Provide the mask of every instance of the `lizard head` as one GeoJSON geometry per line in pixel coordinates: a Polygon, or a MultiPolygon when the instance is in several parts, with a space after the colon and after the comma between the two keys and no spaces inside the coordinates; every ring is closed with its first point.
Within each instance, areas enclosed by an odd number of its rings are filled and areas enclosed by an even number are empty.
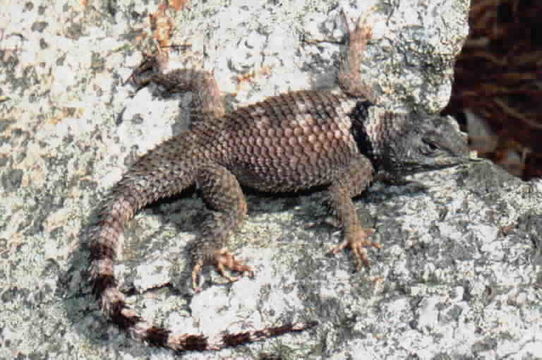
{"type": "Polygon", "coordinates": [[[386,171],[403,174],[433,170],[448,167],[467,162],[469,153],[466,137],[459,129],[458,125],[452,117],[428,116],[414,113],[407,116],[403,124],[398,124],[399,131],[385,142],[379,157],[383,167],[386,171]]]}

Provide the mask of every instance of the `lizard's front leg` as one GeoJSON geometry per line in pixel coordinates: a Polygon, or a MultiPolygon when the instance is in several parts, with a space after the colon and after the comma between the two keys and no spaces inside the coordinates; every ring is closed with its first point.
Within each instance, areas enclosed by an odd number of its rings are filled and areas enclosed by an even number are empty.
{"type": "Polygon", "coordinates": [[[230,275],[229,271],[252,274],[252,269],[235,258],[226,247],[226,242],[233,231],[242,223],[247,211],[247,205],[239,183],[232,173],[220,165],[210,164],[199,171],[196,181],[197,185],[210,212],[209,217],[203,222],[201,235],[196,242],[192,253],[194,264],[192,275],[192,284],[195,290],[199,290],[199,279],[202,268],[207,265],[214,265],[221,275],[231,282],[239,279],[230,275]]]}
{"type": "Polygon", "coordinates": [[[373,103],[377,103],[375,96],[372,90],[363,80],[361,76],[360,67],[367,44],[372,36],[372,28],[368,23],[367,19],[371,12],[369,12],[360,17],[354,29],[350,29],[348,25],[348,20],[343,13],[348,29],[348,44],[346,52],[340,65],[338,76],[338,83],[343,92],[354,97],[364,97],[373,103]]]}
{"type": "Polygon", "coordinates": [[[372,179],[373,175],[373,167],[368,159],[360,154],[355,154],[347,167],[338,172],[338,176],[328,189],[329,195],[329,205],[335,213],[343,229],[343,241],[338,245],[332,248],[331,252],[335,254],[347,247],[352,250],[356,261],[356,269],[359,270],[363,265],[368,266],[369,262],[365,247],[370,247],[381,248],[380,244],[371,241],[367,238],[374,233],[374,229],[368,229],[362,227],[354,205],[351,198],[361,193],[368,185],[372,179]]]}

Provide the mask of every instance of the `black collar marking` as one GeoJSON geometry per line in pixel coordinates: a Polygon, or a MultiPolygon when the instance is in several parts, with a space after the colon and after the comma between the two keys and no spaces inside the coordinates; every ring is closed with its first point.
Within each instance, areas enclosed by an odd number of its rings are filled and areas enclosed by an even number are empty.
{"type": "Polygon", "coordinates": [[[349,116],[352,120],[352,125],[351,132],[356,142],[359,152],[368,158],[376,169],[379,167],[379,161],[374,149],[373,144],[366,130],[366,124],[368,116],[368,110],[373,104],[366,100],[362,101],[358,101],[349,116]]]}

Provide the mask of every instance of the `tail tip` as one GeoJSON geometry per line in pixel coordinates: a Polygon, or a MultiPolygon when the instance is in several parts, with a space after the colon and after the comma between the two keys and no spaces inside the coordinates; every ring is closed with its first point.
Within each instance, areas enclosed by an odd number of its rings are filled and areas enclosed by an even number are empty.
{"type": "Polygon", "coordinates": [[[319,322],[315,321],[307,321],[305,322],[300,322],[296,323],[292,326],[292,330],[295,331],[302,331],[310,329],[317,326],[319,322]]]}

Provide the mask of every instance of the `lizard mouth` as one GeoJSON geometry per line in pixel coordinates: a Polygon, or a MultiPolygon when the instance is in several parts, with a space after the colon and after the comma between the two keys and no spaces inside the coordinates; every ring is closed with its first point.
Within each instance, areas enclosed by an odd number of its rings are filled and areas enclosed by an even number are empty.
{"type": "MultiPolygon", "coordinates": [[[[471,162],[470,158],[466,157],[443,157],[439,158],[435,158],[429,159],[425,161],[417,161],[407,162],[403,163],[401,167],[395,169],[395,172],[407,173],[412,174],[410,173],[424,172],[438,170],[450,167],[465,165],[471,162]]],[[[480,161],[478,160],[472,160],[473,161],[480,161]]]]}

